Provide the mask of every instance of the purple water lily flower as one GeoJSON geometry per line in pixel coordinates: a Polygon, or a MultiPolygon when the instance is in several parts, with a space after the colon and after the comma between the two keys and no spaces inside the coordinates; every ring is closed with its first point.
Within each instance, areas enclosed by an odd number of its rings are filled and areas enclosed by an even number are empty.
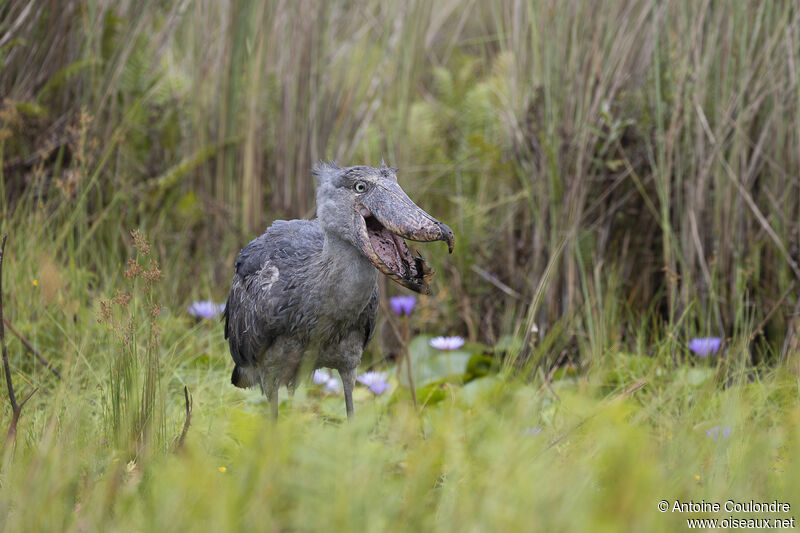
{"type": "Polygon", "coordinates": [[[318,385],[323,385],[326,391],[333,392],[340,392],[340,383],[328,370],[322,369],[316,369],[312,376],[312,381],[318,385]]]}
{"type": "Polygon", "coordinates": [[[400,315],[405,315],[407,316],[411,314],[416,304],[416,298],[412,294],[407,296],[396,296],[390,298],[390,305],[395,314],[400,315]]]}
{"type": "Polygon", "coordinates": [[[212,301],[196,301],[189,305],[187,309],[189,314],[197,318],[209,319],[217,316],[225,310],[225,302],[218,304],[212,301]]]}
{"type": "Polygon", "coordinates": [[[721,427],[723,426],[715,426],[705,431],[707,436],[716,441],[719,437],[721,433],[724,439],[730,438],[731,431],[733,429],[729,426],[721,427]]]}
{"type": "Polygon", "coordinates": [[[429,342],[430,346],[440,350],[451,351],[458,349],[464,345],[465,341],[462,337],[456,336],[447,336],[449,337],[440,336],[432,338],[429,342]]]}
{"type": "Polygon", "coordinates": [[[365,373],[364,373],[357,377],[357,381],[358,381],[366,386],[376,395],[380,395],[387,391],[390,387],[388,381],[388,374],[383,372],[370,371],[365,373]]]}
{"type": "Polygon", "coordinates": [[[722,339],[717,337],[706,337],[702,338],[695,338],[691,339],[688,345],[689,349],[699,357],[704,358],[712,354],[716,354],[722,343],[722,339]]]}
{"type": "Polygon", "coordinates": [[[313,374],[312,379],[315,384],[319,385],[323,385],[327,383],[331,378],[331,374],[326,370],[320,369],[316,369],[313,374]]]}

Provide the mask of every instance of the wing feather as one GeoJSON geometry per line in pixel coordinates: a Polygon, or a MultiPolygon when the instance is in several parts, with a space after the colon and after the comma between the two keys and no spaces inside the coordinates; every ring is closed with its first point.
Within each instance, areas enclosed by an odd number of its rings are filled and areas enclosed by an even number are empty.
{"type": "Polygon", "coordinates": [[[228,341],[232,358],[237,365],[247,366],[254,365],[279,335],[293,329],[293,320],[297,318],[292,312],[295,281],[293,273],[313,255],[321,251],[325,238],[316,220],[292,220],[288,221],[277,221],[262,235],[250,242],[239,254],[234,265],[234,275],[224,314],[225,337],[228,341]]]}
{"type": "Polygon", "coordinates": [[[379,296],[377,284],[367,305],[363,311],[359,319],[359,323],[364,325],[364,342],[363,346],[365,350],[374,335],[377,316],[377,310],[379,302],[379,296]]]}

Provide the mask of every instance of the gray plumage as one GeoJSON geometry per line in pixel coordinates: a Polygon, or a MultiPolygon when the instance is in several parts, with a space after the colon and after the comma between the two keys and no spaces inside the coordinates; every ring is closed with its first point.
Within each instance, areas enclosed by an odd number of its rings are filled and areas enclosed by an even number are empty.
{"type": "Polygon", "coordinates": [[[224,313],[225,333],[235,365],[231,382],[238,387],[258,386],[271,401],[273,414],[277,416],[278,388],[283,385],[293,391],[302,372],[324,367],[337,369],[342,379],[348,417],[352,414],[352,393],[362,353],[374,333],[378,303],[377,275],[380,270],[402,285],[426,293],[429,273],[421,257],[414,257],[401,237],[417,240],[445,240],[452,250],[453,232],[412,203],[397,184],[395,170],[384,166],[377,168],[363,166],[340,168],[334,165],[320,164],[313,170],[318,182],[317,195],[318,218],[313,220],[276,221],[265,233],[252,241],[240,253],[235,261],[232,285],[224,313]]]}

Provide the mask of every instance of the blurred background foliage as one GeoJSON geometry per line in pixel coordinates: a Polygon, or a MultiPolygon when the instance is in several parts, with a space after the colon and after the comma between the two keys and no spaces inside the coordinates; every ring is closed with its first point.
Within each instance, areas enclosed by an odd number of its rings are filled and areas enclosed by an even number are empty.
{"type": "MultiPolygon", "coordinates": [[[[476,0],[406,1],[0,0],[0,232],[10,234],[3,263],[4,313],[11,374],[20,398],[39,387],[22,414],[19,435],[0,452],[0,528],[11,530],[318,529],[675,530],[685,515],[657,513],[658,499],[786,499],[800,506],[798,374],[800,370],[800,10],[796,2],[476,0]],[[378,395],[358,386],[356,421],[345,425],[341,396],[311,385],[300,389],[273,426],[260,393],[229,386],[230,361],[219,322],[192,319],[185,310],[189,301],[226,298],[237,251],[277,218],[314,217],[314,183],[308,171],[318,159],[398,166],[401,184],[413,199],[456,231],[456,252],[449,257],[440,246],[420,245],[439,275],[407,320],[421,406],[412,408],[403,373],[390,360],[400,349],[385,299],[401,289],[383,281],[381,327],[362,367],[389,370],[390,391],[378,395]],[[688,352],[689,338],[721,337],[720,352],[702,357],[688,352]],[[427,341],[440,334],[460,334],[468,340],[458,351],[438,352],[427,341]],[[36,361],[18,335],[61,370],[61,379],[36,361]],[[184,443],[184,385],[191,391],[191,425],[184,443]]],[[[3,401],[0,428],[8,427],[12,409],[3,401]]]]}
{"type": "Polygon", "coordinates": [[[55,251],[95,272],[124,257],[127,229],[140,226],[181,273],[169,283],[170,298],[183,299],[196,292],[199,278],[219,300],[224,296],[236,252],[276,218],[313,217],[313,183],[308,170],[320,158],[347,164],[387,162],[401,168],[401,182],[412,197],[456,229],[458,250],[452,258],[428,251],[439,272],[435,322],[475,340],[496,343],[505,333],[526,337],[525,324],[536,324],[541,335],[567,319],[561,338],[585,339],[597,327],[620,328],[607,338],[626,343],[634,336],[604,310],[606,327],[592,317],[611,304],[618,315],[641,317],[687,334],[700,330],[724,337],[743,332],[773,357],[785,353],[790,317],[798,298],[800,184],[798,10],[792,2],[734,4],[613,1],[598,9],[586,2],[334,2],[178,1],[174,2],[10,1],[0,7],[2,193],[4,220],[26,220],[37,238],[55,241],[55,251]]]}

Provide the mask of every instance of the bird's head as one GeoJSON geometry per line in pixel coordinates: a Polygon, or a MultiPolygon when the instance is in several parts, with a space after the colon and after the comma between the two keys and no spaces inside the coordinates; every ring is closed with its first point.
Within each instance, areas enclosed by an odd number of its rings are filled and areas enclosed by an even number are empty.
{"type": "Polygon", "coordinates": [[[318,180],[317,195],[317,211],[319,222],[325,231],[338,236],[358,248],[377,269],[398,283],[414,291],[426,294],[430,292],[428,282],[432,274],[421,255],[412,253],[404,239],[423,242],[440,240],[446,242],[452,254],[454,243],[454,233],[448,226],[438,221],[415,204],[397,183],[396,169],[387,167],[383,164],[378,168],[359,166],[341,168],[333,164],[319,163],[312,172],[318,180]]]}

